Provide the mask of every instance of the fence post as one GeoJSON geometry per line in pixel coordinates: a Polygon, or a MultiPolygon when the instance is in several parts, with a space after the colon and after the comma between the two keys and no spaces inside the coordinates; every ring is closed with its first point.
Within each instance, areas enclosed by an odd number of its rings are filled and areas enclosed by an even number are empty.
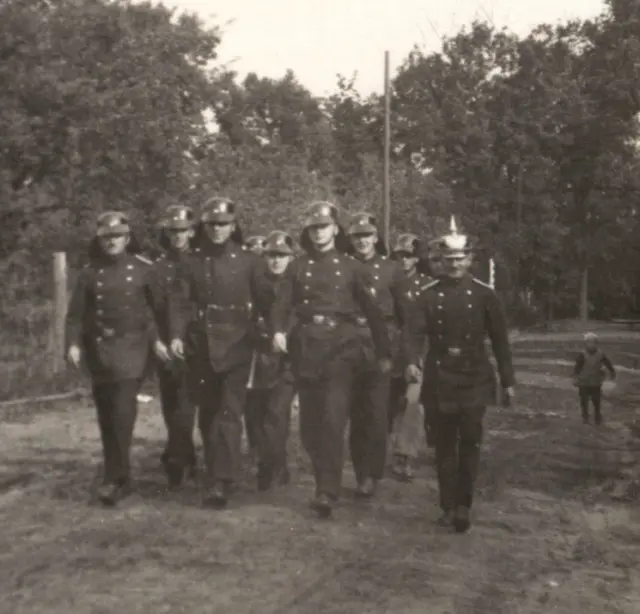
{"type": "Polygon", "coordinates": [[[52,366],[54,374],[60,372],[64,367],[65,324],[67,305],[68,307],[68,284],[66,252],[54,252],[53,257],[54,303],[53,301],[52,346],[52,366]]]}
{"type": "MultiPolygon", "coordinates": [[[[495,402],[497,407],[501,407],[503,399],[503,394],[498,373],[494,370],[494,375],[496,379],[496,397],[495,402]]],[[[489,279],[488,281],[491,288],[495,291],[495,284],[496,280],[495,273],[495,262],[493,258],[490,258],[488,263],[489,271],[489,279]]]]}

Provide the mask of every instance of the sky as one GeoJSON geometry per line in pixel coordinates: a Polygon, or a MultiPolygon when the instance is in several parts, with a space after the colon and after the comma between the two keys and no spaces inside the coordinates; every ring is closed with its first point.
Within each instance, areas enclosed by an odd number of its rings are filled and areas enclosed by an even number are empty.
{"type": "Polygon", "coordinates": [[[350,77],[357,71],[356,89],[365,95],[383,90],[385,49],[390,53],[391,76],[415,45],[427,52],[439,50],[443,36],[452,35],[475,19],[486,20],[498,27],[505,27],[518,34],[525,34],[539,23],[554,23],[561,20],[595,17],[604,10],[604,0],[163,0],[166,5],[198,14],[207,24],[223,26],[222,42],[218,52],[220,61],[243,76],[249,72],[255,72],[260,76],[279,78],[289,69],[293,70],[301,83],[315,95],[322,96],[334,91],[338,73],[350,77]]]}

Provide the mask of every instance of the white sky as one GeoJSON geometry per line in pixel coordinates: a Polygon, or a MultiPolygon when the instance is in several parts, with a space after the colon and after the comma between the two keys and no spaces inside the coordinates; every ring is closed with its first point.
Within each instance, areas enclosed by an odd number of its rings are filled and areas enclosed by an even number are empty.
{"type": "Polygon", "coordinates": [[[476,19],[486,20],[499,27],[506,27],[519,34],[525,34],[534,26],[543,22],[554,23],[560,20],[594,17],[604,10],[604,0],[164,0],[166,5],[197,13],[206,23],[225,25],[218,58],[243,76],[248,72],[255,72],[260,76],[279,78],[291,67],[302,84],[318,96],[334,91],[338,73],[349,77],[357,70],[356,88],[364,94],[383,90],[384,51],[389,49],[392,76],[395,69],[406,57],[413,46],[417,45],[427,51],[438,50],[441,36],[455,34],[460,28],[476,19]]]}

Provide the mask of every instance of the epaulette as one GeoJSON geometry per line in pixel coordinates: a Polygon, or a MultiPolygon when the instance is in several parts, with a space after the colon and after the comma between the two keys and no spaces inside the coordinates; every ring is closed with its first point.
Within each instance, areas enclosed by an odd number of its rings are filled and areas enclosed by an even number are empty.
{"type": "Polygon", "coordinates": [[[421,287],[421,291],[423,291],[431,288],[437,285],[440,281],[439,278],[428,283],[421,287]]]}
{"type": "Polygon", "coordinates": [[[139,254],[134,254],[135,258],[136,258],[148,265],[153,265],[153,262],[147,258],[139,254]]]}
{"type": "Polygon", "coordinates": [[[491,285],[478,279],[477,278],[472,276],[471,278],[473,282],[474,282],[480,285],[489,289],[494,290],[491,285]]]}

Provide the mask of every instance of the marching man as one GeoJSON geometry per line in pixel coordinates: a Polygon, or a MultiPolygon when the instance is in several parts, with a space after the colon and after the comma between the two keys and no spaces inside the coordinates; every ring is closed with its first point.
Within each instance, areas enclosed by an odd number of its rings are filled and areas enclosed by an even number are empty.
{"type": "MultiPolygon", "coordinates": [[[[171,355],[169,360],[159,362],[157,371],[162,411],[168,435],[166,447],[162,457],[162,463],[171,487],[179,486],[187,473],[191,476],[195,476],[196,468],[196,454],[193,439],[195,416],[195,405],[193,397],[194,382],[190,380],[188,371],[184,363],[171,355]]],[[[171,342],[170,335],[169,304],[173,293],[184,292],[184,286],[181,282],[188,270],[190,257],[194,252],[193,245],[195,218],[193,211],[188,207],[180,205],[171,205],[166,209],[160,224],[160,246],[164,251],[155,264],[156,278],[161,289],[160,324],[160,337],[167,350],[171,342]]],[[[183,296],[179,307],[188,312],[190,308],[187,296],[183,296]]]]}
{"type": "Polygon", "coordinates": [[[131,492],[130,452],[137,411],[137,395],[150,363],[150,352],[153,347],[159,359],[164,361],[170,359],[166,348],[159,339],[156,326],[158,298],[156,294],[157,288],[150,261],[139,255],[139,246],[131,231],[128,216],[119,212],[106,212],[98,217],[96,234],[89,248],[89,262],[81,271],[71,299],[66,319],[67,361],[77,369],[83,358],[91,377],[93,397],[96,407],[103,449],[104,465],[103,483],[98,490],[98,498],[106,506],[112,506],[131,492]]]}
{"type": "Polygon", "coordinates": [[[185,332],[191,316],[182,308],[181,292],[174,293],[170,302],[171,351],[176,357],[188,360],[199,380],[198,401],[198,421],[203,443],[205,462],[205,486],[203,500],[204,506],[220,509],[226,507],[240,477],[242,422],[253,348],[255,315],[259,307],[258,286],[260,258],[244,249],[235,203],[225,198],[215,197],[204,203],[196,234],[198,254],[192,259],[184,281],[185,291],[198,318],[185,344],[185,332]]]}
{"type": "MultiPolygon", "coordinates": [[[[409,385],[404,376],[405,367],[404,358],[400,352],[393,371],[390,388],[389,417],[389,430],[392,434],[393,474],[399,480],[408,482],[413,479],[412,461],[416,458],[420,431],[424,421],[422,408],[418,398],[412,398],[409,390],[410,386],[419,387],[420,382],[409,385]]],[[[399,235],[392,251],[392,258],[400,263],[414,301],[420,296],[423,287],[432,279],[422,270],[424,267],[420,257],[420,242],[417,236],[409,233],[399,235]]],[[[427,429],[427,443],[430,443],[430,431],[427,429]]],[[[414,396],[419,397],[418,389],[414,396]]]]}
{"type": "MultiPolygon", "coordinates": [[[[289,433],[294,392],[293,377],[287,356],[281,353],[274,353],[267,324],[261,316],[257,322],[258,338],[254,353],[252,375],[249,382],[245,412],[247,430],[253,433],[258,459],[257,485],[259,491],[265,491],[271,488],[274,483],[278,485],[288,484],[290,478],[287,460],[287,442],[289,433]]],[[[295,255],[293,238],[284,231],[274,231],[265,238],[264,249],[265,269],[261,281],[266,304],[271,305],[277,295],[279,284],[295,255]]]]}
{"type": "Polygon", "coordinates": [[[384,376],[390,369],[391,348],[385,318],[376,300],[370,277],[359,262],[346,254],[348,243],[338,220],[338,208],[329,202],[315,202],[308,207],[300,244],[306,253],[291,264],[281,283],[271,313],[274,351],[290,354],[299,398],[301,441],[311,460],[316,484],[316,491],[311,506],[321,518],[329,517],[340,493],[344,453],[344,433],[349,416],[351,395],[361,356],[361,342],[357,319],[363,313],[371,330],[374,351],[380,374],[384,376]],[[287,334],[292,311],[296,322],[294,329],[287,334]]]}
{"type": "Polygon", "coordinates": [[[452,217],[450,233],[431,243],[431,247],[441,253],[443,266],[442,277],[426,285],[418,300],[419,306],[405,337],[409,359],[407,379],[415,381],[423,377],[422,400],[426,411],[431,412],[436,440],[436,460],[441,508],[443,513],[438,523],[444,526],[453,526],[458,533],[466,532],[470,526],[470,513],[483,433],[483,420],[486,408],[495,401],[495,375],[485,349],[485,337],[489,337],[498,367],[500,383],[509,399],[513,397],[514,375],[506,321],[500,300],[490,287],[469,274],[472,258],[472,246],[469,237],[459,233],[452,217]],[[428,338],[428,350],[421,374],[420,361],[425,333],[428,338]]]}
{"type": "MultiPolygon", "coordinates": [[[[356,321],[360,329],[359,333],[362,354],[353,390],[349,439],[351,455],[357,482],[356,496],[368,499],[374,495],[378,482],[383,476],[387,452],[388,418],[390,391],[390,374],[379,373],[370,329],[366,318],[362,315],[356,321]]],[[[394,358],[397,362],[401,328],[406,318],[407,303],[411,302],[410,288],[398,263],[386,257],[387,250],[380,236],[375,216],[369,213],[360,213],[353,216],[348,232],[352,244],[354,256],[368,273],[375,297],[383,313],[394,348],[394,358]]]]}

